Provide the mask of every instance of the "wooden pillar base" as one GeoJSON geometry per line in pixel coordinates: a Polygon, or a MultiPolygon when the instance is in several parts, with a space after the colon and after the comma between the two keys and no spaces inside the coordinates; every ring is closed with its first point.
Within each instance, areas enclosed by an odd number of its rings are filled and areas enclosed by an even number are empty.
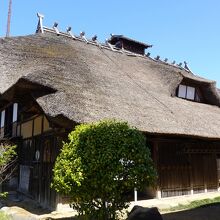
{"type": "Polygon", "coordinates": [[[138,201],[137,196],[137,190],[138,189],[134,188],[134,201],[136,205],[137,203],[137,199],[138,201]]]}
{"type": "Polygon", "coordinates": [[[157,190],[156,193],[156,197],[157,199],[161,199],[161,190],[157,190]]]}

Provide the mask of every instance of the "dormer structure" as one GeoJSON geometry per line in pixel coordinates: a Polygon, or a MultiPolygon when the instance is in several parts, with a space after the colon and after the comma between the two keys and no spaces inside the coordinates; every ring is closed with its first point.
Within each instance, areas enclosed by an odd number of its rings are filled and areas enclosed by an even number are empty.
{"type": "Polygon", "coordinates": [[[122,35],[111,35],[111,37],[108,41],[109,43],[113,45],[117,48],[122,49],[122,48],[128,51],[139,54],[144,55],[145,53],[145,49],[146,49],[153,46],[152,45],[146,44],[132,39],[124,36],[122,35]]]}
{"type": "Polygon", "coordinates": [[[178,85],[176,92],[176,96],[180,98],[185,99],[191,101],[203,103],[207,103],[208,104],[205,99],[203,95],[202,89],[200,85],[200,84],[191,83],[184,80],[178,85]]]}
{"type": "Polygon", "coordinates": [[[183,74],[183,78],[181,82],[178,85],[176,89],[176,97],[190,101],[195,102],[202,103],[210,105],[213,105],[220,106],[220,99],[218,91],[218,89],[216,89],[215,82],[193,75],[188,74],[187,76],[183,74]]]}

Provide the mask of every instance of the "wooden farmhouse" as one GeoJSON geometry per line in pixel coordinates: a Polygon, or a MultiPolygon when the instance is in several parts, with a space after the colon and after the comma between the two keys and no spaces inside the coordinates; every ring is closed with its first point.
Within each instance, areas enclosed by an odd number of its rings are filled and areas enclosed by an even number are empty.
{"type": "Polygon", "coordinates": [[[111,118],[127,121],[145,134],[147,138],[147,145],[151,149],[153,159],[159,175],[157,188],[145,191],[143,199],[155,197],[161,198],[180,195],[187,195],[204,192],[215,191],[219,190],[220,167],[220,96],[214,81],[202,78],[193,74],[186,65],[169,64],[158,57],[153,59],[144,50],[151,46],[128,38],[121,35],[114,35],[104,44],[99,43],[96,36],[89,41],[83,32],[78,36],[72,35],[70,27],[66,33],[59,31],[57,24],[51,28],[43,27],[40,15],[36,34],[27,36],[4,38],[0,38],[0,70],[1,74],[0,87],[0,112],[1,138],[17,144],[18,156],[18,170],[15,179],[17,190],[32,197],[43,205],[54,209],[58,203],[63,201],[61,196],[57,196],[50,187],[54,162],[67,135],[77,124],[96,121],[102,119],[111,118]]]}

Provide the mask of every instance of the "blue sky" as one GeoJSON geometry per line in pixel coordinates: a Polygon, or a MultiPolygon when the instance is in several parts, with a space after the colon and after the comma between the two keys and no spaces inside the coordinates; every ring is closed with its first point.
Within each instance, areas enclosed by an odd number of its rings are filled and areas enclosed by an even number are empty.
{"type": "MultiPolygon", "coordinates": [[[[40,12],[45,15],[44,22],[45,26],[51,27],[56,20],[59,24],[59,29],[65,31],[67,26],[72,26],[73,33],[78,34],[82,30],[86,32],[87,38],[97,34],[99,40],[103,42],[111,33],[118,34],[122,34],[140,41],[155,45],[149,50],[153,57],[160,55],[162,59],[168,58],[171,63],[174,59],[178,63],[186,60],[189,66],[195,74],[217,81],[220,88],[220,0],[184,0],[180,1],[172,0],[110,0],[107,1],[102,0],[64,0],[60,1],[56,0],[12,0],[11,36],[34,34],[37,23],[36,13],[40,12]]],[[[6,28],[8,5],[8,0],[0,0],[0,6],[1,10],[0,17],[0,36],[5,36],[6,28]]]]}

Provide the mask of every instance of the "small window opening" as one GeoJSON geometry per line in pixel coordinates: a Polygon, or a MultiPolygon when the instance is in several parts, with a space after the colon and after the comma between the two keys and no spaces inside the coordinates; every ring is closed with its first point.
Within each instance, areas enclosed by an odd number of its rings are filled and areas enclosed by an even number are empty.
{"type": "Polygon", "coordinates": [[[200,96],[199,89],[194,87],[180,84],[177,90],[177,96],[180,98],[186,99],[198,102],[201,102],[201,98],[200,96]]]}

